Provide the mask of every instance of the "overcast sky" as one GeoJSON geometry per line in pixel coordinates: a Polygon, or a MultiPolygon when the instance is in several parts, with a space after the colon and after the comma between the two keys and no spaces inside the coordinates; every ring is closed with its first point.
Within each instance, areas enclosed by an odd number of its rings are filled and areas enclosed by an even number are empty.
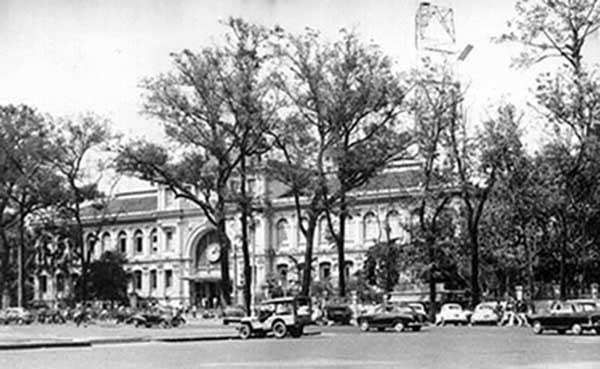
{"type": "MultiPolygon", "coordinates": [[[[117,130],[131,136],[144,135],[151,139],[159,138],[161,130],[158,124],[140,116],[140,91],[137,86],[141,78],[170,69],[169,53],[186,48],[197,49],[212,43],[225,31],[219,21],[231,16],[240,16],[250,21],[269,26],[277,24],[288,30],[300,32],[306,26],[320,30],[327,36],[334,37],[341,27],[354,28],[366,39],[371,39],[393,58],[399,68],[408,68],[415,62],[414,21],[418,0],[253,0],[213,0],[199,1],[155,0],[0,0],[0,104],[25,103],[37,107],[40,111],[58,115],[71,114],[91,110],[112,120],[117,130]]],[[[458,47],[471,43],[475,49],[460,67],[460,76],[469,86],[470,96],[467,104],[471,120],[482,119],[487,107],[501,100],[523,103],[532,84],[531,73],[509,69],[511,53],[517,53],[517,48],[491,43],[490,38],[503,32],[507,20],[513,15],[513,0],[441,0],[433,3],[450,4],[454,10],[458,47]]]]}

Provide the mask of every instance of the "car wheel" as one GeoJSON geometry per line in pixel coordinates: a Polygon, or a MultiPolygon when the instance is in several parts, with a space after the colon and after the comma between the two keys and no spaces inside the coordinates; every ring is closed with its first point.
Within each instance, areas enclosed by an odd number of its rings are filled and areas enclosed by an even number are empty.
{"type": "Polygon", "coordinates": [[[582,327],[581,325],[576,323],[575,325],[574,323],[571,329],[572,333],[576,335],[581,335],[583,331],[582,327]]]}
{"type": "Polygon", "coordinates": [[[394,325],[394,329],[396,332],[400,332],[404,331],[405,327],[404,323],[401,320],[394,325]]]}
{"type": "Polygon", "coordinates": [[[558,334],[562,335],[566,334],[566,330],[564,329],[560,329],[556,331],[558,332],[558,334]]]}
{"type": "Polygon", "coordinates": [[[416,332],[420,331],[421,330],[421,326],[415,326],[411,328],[413,329],[412,330],[416,332]]]}
{"type": "Polygon", "coordinates": [[[596,334],[599,335],[600,335],[600,328],[596,328],[595,331],[596,334]]]}
{"type": "Polygon", "coordinates": [[[239,329],[239,335],[241,339],[247,339],[251,337],[252,331],[251,326],[248,324],[242,324],[239,329]]]}
{"type": "Polygon", "coordinates": [[[370,327],[368,321],[364,320],[360,322],[360,329],[362,332],[366,332],[369,331],[370,327]]]}
{"type": "Polygon", "coordinates": [[[536,334],[540,334],[544,331],[543,330],[541,323],[538,321],[534,321],[533,324],[533,332],[536,334]]]}
{"type": "Polygon", "coordinates": [[[275,337],[279,339],[281,339],[285,337],[287,333],[287,328],[285,324],[281,321],[276,321],[278,322],[275,322],[272,328],[275,337]]]}

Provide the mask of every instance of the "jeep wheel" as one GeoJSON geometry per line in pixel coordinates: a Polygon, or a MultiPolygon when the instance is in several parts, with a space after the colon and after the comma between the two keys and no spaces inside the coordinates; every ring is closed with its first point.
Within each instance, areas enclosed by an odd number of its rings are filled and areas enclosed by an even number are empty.
{"type": "Polygon", "coordinates": [[[366,332],[368,331],[370,327],[368,321],[364,320],[360,323],[360,329],[362,332],[366,332]]]}
{"type": "Polygon", "coordinates": [[[405,327],[404,323],[402,321],[398,321],[394,326],[394,330],[397,332],[401,332],[404,331],[405,327]]]}
{"type": "Polygon", "coordinates": [[[583,331],[582,327],[581,325],[576,323],[577,324],[573,324],[571,331],[576,335],[581,335],[583,331]]]}
{"type": "Polygon", "coordinates": [[[534,321],[533,324],[533,332],[536,334],[540,334],[544,331],[543,330],[541,323],[538,321],[534,321]]]}
{"type": "Polygon", "coordinates": [[[285,324],[281,321],[276,321],[273,325],[272,329],[275,337],[279,339],[281,339],[285,337],[287,333],[287,328],[285,324]]]}
{"type": "Polygon", "coordinates": [[[240,338],[244,340],[250,338],[252,333],[252,330],[249,324],[242,324],[239,329],[239,334],[240,338]]]}

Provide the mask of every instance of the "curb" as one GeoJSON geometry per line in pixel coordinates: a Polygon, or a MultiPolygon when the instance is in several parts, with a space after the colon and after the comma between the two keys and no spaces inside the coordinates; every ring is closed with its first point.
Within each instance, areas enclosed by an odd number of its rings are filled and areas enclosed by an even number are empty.
{"type": "Polygon", "coordinates": [[[122,337],[118,338],[92,338],[88,340],[92,345],[115,344],[139,343],[149,342],[153,340],[149,337],[122,337]]]}
{"type": "Polygon", "coordinates": [[[236,335],[225,335],[223,336],[200,336],[178,337],[159,337],[151,339],[151,341],[158,342],[185,342],[208,341],[231,340],[236,340],[240,337],[236,335]]]}
{"type": "Polygon", "coordinates": [[[65,341],[51,342],[53,341],[45,342],[29,342],[9,344],[0,344],[0,351],[7,350],[19,350],[30,349],[53,348],[81,347],[92,347],[92,342],[85,340],[79,341],[65,341]]]}
{"type": "MultiPolygon", "coordinates": [[[[68,341],[51,341],[25,342],[5,344],[0,344],[0,351],[33,349],[54,348],[83,347],[91,347],[95,345],[125,344],[132,343],[163,342],[167,343],[186,342],[216,341],[235,340],[240,340],[239,335],[221,335],[219,336],[206,336],[168,337],[132,337],[110,338],[92,338],[84,340],[68,341]]],[[[316,331],[314,332],[307,332],[302,335],[306,336],[314,336],[321,335],[323,331],[316,331]]]]}

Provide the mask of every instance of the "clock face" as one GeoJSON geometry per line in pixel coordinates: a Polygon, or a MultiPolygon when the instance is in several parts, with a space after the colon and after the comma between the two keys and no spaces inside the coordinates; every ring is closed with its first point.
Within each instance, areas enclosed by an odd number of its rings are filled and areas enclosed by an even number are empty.
{"type": "Polygon", "coordinates": [[[207,253],[207,258],[209,262],[213,263],[219,260],[220,256],[220,248],[219,244],[215,243],[214,243],[207,246],[206,255],[207,253]]]}

